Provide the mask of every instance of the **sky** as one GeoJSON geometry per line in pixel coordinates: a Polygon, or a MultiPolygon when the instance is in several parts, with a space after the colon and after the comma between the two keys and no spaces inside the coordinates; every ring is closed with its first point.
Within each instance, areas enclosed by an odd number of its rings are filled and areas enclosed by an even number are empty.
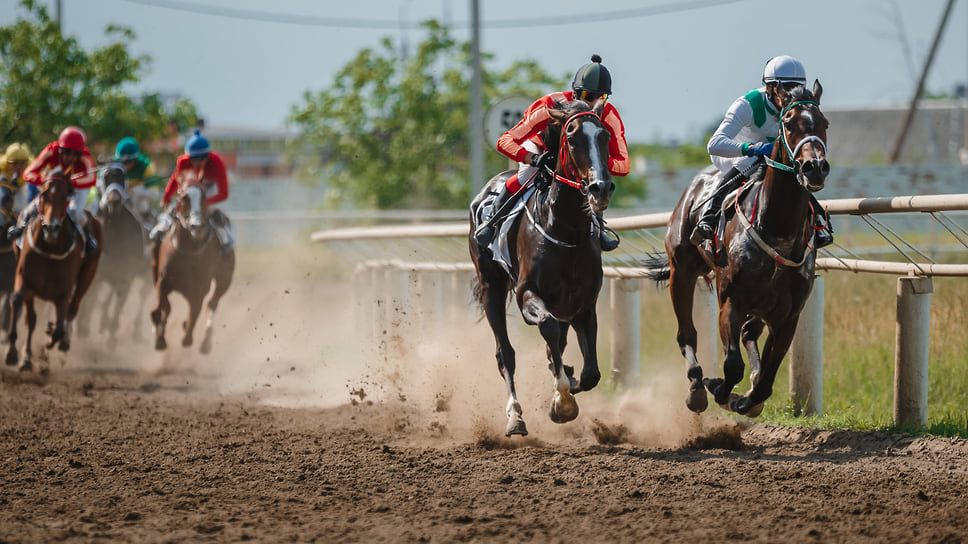
{"type": "MultiPolygon", "coordinates": [[[[696,141],[719,120],[734,99],[760,83],[763,65],[772,55],[794,55],[806,65],[808,80],[819,79],[824,87],[822,105],[827,109],[865,108],[909,104],[946,4],[946,0],[812,0],[805,2],[766,0],[612,0],[602,3],[573,0],[556,0],[551,14],[547,2],[480,0],[481,49],[495,56],[484,67],[497,71],[517,59],[533,59],[552,74],[569,77],[596,52],[613,77],[612,103],[621,111],[630,143],[696,141]]],[[[105,27],[110,24],[126,25],[137,34],[130,52],[152,57],[148,72],[132,90],[180,94],[194,102],[209,127],[283,129],[294,104],[303,104],[303,94],[329,88],[336,73],[364,47],[378,48],[383,37],[415,47],[427,35],[414,25],[431,17],[449,23],[457,40],[470,40],[470,0],[273,0],[61,0],[63,31],[88,49],[106,44],[105,27]],[[198,8],[216,13],[272,14],[248,19],[190,11],[185,8],[198,8]]],[[[968,1],[955,2],[925,86],[929,92],[951,93],[968,79],[968,1]]],[[[10,24],[20,11],[15,0],[0,0],[0,24],[10,24]]],[[[56,0],[38,0],[52,9],[56,0]]]]}

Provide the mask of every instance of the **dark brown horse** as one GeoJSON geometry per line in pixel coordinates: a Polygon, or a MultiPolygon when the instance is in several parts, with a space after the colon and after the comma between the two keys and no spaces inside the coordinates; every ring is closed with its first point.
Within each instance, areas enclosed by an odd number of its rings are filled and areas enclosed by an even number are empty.
{"type": "Polygon", "coordinates": [[[26,306],[27,336],[20,368],[27,371],[32,368],[32,356],[31,343],[37,317],[34,306],[35,297],[52,302],[55,307],[55,322],[48,327],[49,340],[45,347],[50,348],[56,344],[61,351],[69,350],[72,322],[77,315],[81,300],[88,289],[97,269],[102,241],[100,223],[86,210],[80,212],[87,214],[87,231],[95,240],[99,249],[89,255],[84,255],[84,242],[73,223],[67,218],[71,182],[58,170],[48,176],[38,196],[38,214],[27,224],[23,237],[23,246],[19,251],[11,304],[11,322],[6,363],[11,366],[17,363],[17,323],[22,307],[26,306]]]}
{"type": "Polygon", "coordinates": [[[815,262],[813,222],[809,194],[823,188],[829,168],[826,158],[826,133],[828,122],[819,108],[822,88],[816,80],[812,92],[801,86],[788,93],[780,90],[782,107],[778,137],[763,180],[748,186],[734,205],[735,213],[726,223],[722,244],[725,262],[691,244],[689,236],[698,218],[698,203],[704,190],[704,178],[699,175],[687,189],[672,214],[665,239],[667,257],[655,264],[669,268],[652,276],[656,280],[669,279],[673,305],[678,322],[677,342],[687,362],[687,375],[690,382],[687,405],[694,412],[704,411],[708,404],[705,387],[722,407],[752,417],[759,415],[765,401],[771,394],[778,368],[792,341],[800,313],[812,288],[815,262]],[[697,278],[714,270],[719,303],[719,333],[725,349],[724,378],[705,379],[696,355],[697,333],[692,319],[693,299],[697,278]],[[740,346],[746,349],[750,363],[752,388],[743,396],[732,393],[733,387],[743,379],[745,368],[740,346]],[[760,354],[757,341],[765,326],[770,329],[760,354]]]}
{"type": "Polygon", "coordinates": [[[156,306],[150,313],[155,331],[155,349],[162,350],[166,349],[165,328],[171,309],[168,297],[171,292],[177,291],[185,297],[189,305],[189,315],[183,323],[184,336],[181,345],[187,347],[193,344],[193,331],[200,313],[206,294],[213,290],[207,304],[208,310],[205,328],[205,336],[200,348],[202,353],[210,352],[213,327],[213,316],[220,300],[230,286],[235,265],[235,250],[225,251],[221,249],[210,221],[208,208],[202,184],[190,174],[183,179],[176,197],[175,220],[163,239],[152,246],[152,272],[156,296],[156,306]]]}
{"type": "Polygon", "coordinates": [[[477,271],[475,295],[482,306],[496,340],[498,368],[505,380],[508,393],[506,434],[528,434],[514,385],[515,353],[508,338],[505,308],[509,289],[515,292],[518,306],[526,323],[537,326],[547,345],[547,354],[556,386],[549,417],[555,422],[563,423],[577,418],[578,406],[573,394],[594,388],[600,380],[596,349],[597,326],[596,303],[602,283],[602,261],[596,214],[606,210],[615,187],[607,168],[609,133],[599,119],[605,102],[601,99],[591,107],[580,101],[565,104],[551,111],[553,117],[542,137],[551,146],[557,144],[557,166],[553,177],[547,173],[543,184],[550,184],[550,188],[533,192],[524,203],[524,211],[513,217],[508,236],[511,266],[509,272],[488,256],[480,255],[474,235],[479,217],[478,209],[514,172],[505,172],[491,179],[471,204],[470,254],[477,271]],[[575,330],[583,357],[583,366],[579,381],[573,378],[573,368],[563,364],[562,353],[565,348],[569,325],[575,330]]]}
{"type": "Polygon", "coordinates": [[[77,330],[79,335],[86,335],[94,317],[95,305],[101,309],[99,330],[108,334],[108,346],[116,346],[122,311],[134,285],[138,283],[137,305],[131,331],[135,339],[142,338],[144,307],[152,289],[150,263],[147,252],[147,231],[131,209],[127,194],[123,168],[108,167],[104,173],[105,186],[96,216],[101,222],[105,242],[100,264],[89,299],[83,312],[85,318],[79,320],[77,330]],[[104,302],[98,300],[99,291],[105,292],[104,302]]]}

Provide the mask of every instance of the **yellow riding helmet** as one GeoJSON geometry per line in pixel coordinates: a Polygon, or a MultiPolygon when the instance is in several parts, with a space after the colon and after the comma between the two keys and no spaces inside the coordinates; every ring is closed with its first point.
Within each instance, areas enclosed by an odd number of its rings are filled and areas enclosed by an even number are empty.
{"type": "Polygon", "coordinates": [[[26,145],[19,143],[12,143],[6,148],[5,157],[7,162],[29,162],[31,159],[31,154],[26,145]]]}

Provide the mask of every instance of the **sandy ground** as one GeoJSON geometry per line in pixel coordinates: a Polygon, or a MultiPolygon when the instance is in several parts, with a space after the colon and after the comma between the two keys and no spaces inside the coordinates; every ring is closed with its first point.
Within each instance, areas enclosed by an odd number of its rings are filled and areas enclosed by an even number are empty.
{"type": "MultiPolygon", "coordinates": [[[[873,433],[823,432],[773,427],[728,417],[715,406],[699,418],[683,407],[681,361],[672,361],[640,389],[616,393],[605,388],[580,395],[581,415],[572,423],[557,426],[546,417],[553,387],[536,331],[516,324],[511,333],[518,352],[518,385],[530,436],[504,439],[505,388],[494,363],[491,333],[461,301],[432,315],[389,308],[391,325],[379,327],[372,312],[360,313],[349,282],[318,278],[309,270],[291,280],[237,279],[216,316],[215,349],[207,357],[181,345],[178,325],[185,306],[176,300],[166,353],[154,352],[147,329],[135,342],[130,311],[113,349],[102,333],[76,339],[70,353],[45,353],[36,371],[25,375],[3,367],[0,378],[0,542],[101,541],[139,542],[258,541],[377,542],[529,541],[540,542],[680,542],[691,540],[770,542],[963,542],[968,534],[968,442],[873,433]]],[[[573,340],[565,360],[578,361],[573,340]]]]}

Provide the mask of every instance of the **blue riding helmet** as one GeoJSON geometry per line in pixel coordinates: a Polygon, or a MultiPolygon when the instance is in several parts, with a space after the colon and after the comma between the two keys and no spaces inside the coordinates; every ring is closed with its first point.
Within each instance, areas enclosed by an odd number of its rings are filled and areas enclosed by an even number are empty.
{"type": "Polygon", "coordinates": [[[199,130],[195,130],[192,136],[186,141],[185,152],[190,157],[202,157],[208,155],[211,151],[210,145],[207,139],[201,136],[199,130]]]}
{"type": "Polygon", "coordinates": [[[139,146],[134,138],[130,137],[125,137],[119,141],[117,145],[114,159],[120,162],[124,162],[130,160],[137,159],[140,152],[139,146]]]}

